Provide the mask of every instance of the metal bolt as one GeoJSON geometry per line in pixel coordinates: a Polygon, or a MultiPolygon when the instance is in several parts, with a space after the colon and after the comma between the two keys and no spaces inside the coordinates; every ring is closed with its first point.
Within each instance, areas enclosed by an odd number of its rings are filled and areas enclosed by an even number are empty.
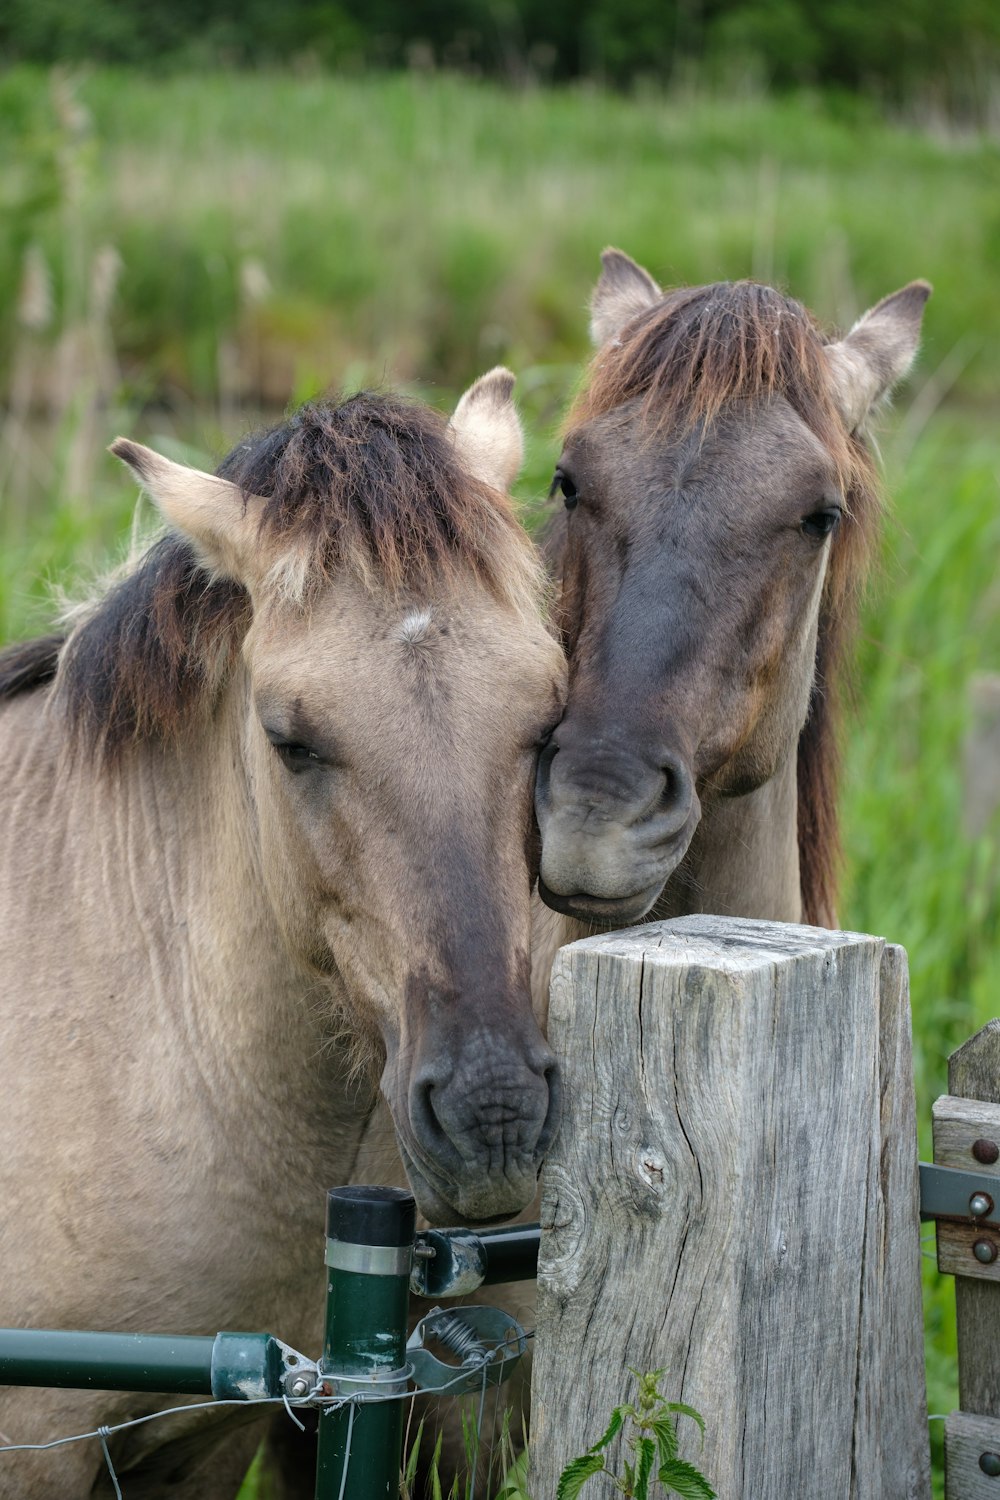
{"type": "Polygon", "coordinates": [[[422,1260],[428,1260],[436,1257],[436,1248],[433,1246],[424,1242],[417,1241],[414,1245],[413,1250],[413,1255],[415,1259],[422,1260]]]}
{"type": "Polygon", "coordinates": [[[993,1452],[985,1452],[980,1455],[979,1462],[979,1466],[982,1472],[990,1477],[1000,1477],[1000,1454],[993,1452]]]}
{"type": "Polygon", "coordinates": [[[980,1218],[990,1213],[994,1207],[992,1198],[987,1193],[977,1192],[972,1195],[969,1201],[970,1214],[975,1218],[980,1218]]]}
{"type": "Polygon", "coordinates": [[[289,1392],[292,1397],[303,1397],[307,1395],[310,1388],[308,1380],[302,1376],[298,1376],[290,1383],[289,1392]]]}
{"type": "Polygon", "coordinates": [[[971,1148],[972,1154],[976,1160],[983,1164],[994,1164],[1000,1157],[1000,1147],[995,1141],[985,1138],[975,1140],[971,1148]]]}
{"type": "Polygon", "coordinates": [[[983,1264],[989,1264],[996,1260],[998,1251],[995,1243],[987,1239],[980,1239],[973,1244],[973,1254],[978,1261],[983,1264]]]}

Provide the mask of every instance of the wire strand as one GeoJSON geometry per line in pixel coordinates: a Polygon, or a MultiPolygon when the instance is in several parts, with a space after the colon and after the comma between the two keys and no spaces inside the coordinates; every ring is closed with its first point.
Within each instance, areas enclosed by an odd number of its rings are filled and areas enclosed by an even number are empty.
{"type": "Polygon", "coordinates": [[[116,1500],[123,1500],[122,1493],[116,1473],[107,1444],[107,1437],[112,1429],[102,1426],[99,1430],[100,1442],[102,1450],[112,1482],[114,1489],[116,1500]]]}

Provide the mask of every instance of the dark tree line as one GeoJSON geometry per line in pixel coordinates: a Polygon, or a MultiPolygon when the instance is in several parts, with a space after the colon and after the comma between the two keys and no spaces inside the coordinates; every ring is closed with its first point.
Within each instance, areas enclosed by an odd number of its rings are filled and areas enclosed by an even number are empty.
{"type": "Polygon", "coordinates": [[[157,67],[221,62],[239,66],[285,64],[308,58],[325,67],[436,65],[504,77],[532,75],[559,80],[593,76],[620,86],[646,77],[668,82],[691,64],[724,77],[749,67],[770,86],[819,85],[875,91],[891,99],[929,90],[951,105],[984,97],[1000,70],[1000,4],[993,0],[849,0],[85,0],[8,0],[0,10],[0,45],[6,58],[45,62],[86,59],[157,67]]]}

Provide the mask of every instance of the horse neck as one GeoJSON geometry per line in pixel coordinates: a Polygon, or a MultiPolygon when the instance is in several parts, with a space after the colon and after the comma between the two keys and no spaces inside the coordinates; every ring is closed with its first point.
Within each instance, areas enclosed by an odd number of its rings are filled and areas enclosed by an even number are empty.
{"type": "Polygon", "coordinates": [[[668,883],[654,911],[658,918],[688,915],[696,912],[790,922],[801,921],[802,909],[797,828],[798,812],[796,751],[791,750],[775,774],[761,788],[741,797],[715,799],[705,810],[685,859],[668,883]]]}

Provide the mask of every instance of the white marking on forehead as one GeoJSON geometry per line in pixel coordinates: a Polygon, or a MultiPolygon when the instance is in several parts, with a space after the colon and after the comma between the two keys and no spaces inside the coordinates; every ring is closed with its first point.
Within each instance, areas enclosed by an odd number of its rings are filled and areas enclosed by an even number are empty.
{"type": "Polygon", "coordinates": [[[425,608],[417,610],[412,610],[404,617],[399,627],[399,639],[406,643],[413,644],[421,642],[427,637],[432,621],[432,614],[430,609],[425,608]]]}

